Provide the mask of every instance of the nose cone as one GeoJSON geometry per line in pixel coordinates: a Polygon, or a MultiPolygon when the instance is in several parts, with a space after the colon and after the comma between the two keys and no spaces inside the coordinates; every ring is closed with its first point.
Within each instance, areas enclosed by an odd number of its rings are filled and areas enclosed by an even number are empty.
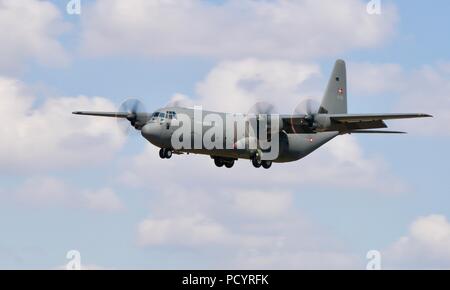
{"type": "Polygon", "coordinates": [[[146,124],[141,130],[141,132],[142,136],[150,142],[156,145],[160,143],[161,135],[161,126],[157,123],[148,123],[150,124],[146,124]]]}

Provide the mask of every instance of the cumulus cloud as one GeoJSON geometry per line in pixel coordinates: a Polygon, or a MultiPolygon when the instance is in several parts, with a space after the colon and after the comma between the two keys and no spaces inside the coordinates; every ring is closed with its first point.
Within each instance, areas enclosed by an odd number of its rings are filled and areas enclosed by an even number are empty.
{"type": "Polygon", "coordinates": [[[237,61],[225,61],[220,63],[211,70],[204,80],[197,85],[198,103],[202,105],[205,109],[209,109],[230,112],[235,112],[246,113],[256,103],[260,101],[268,102],[275,105],[278,110],[284,110],[284,113],[292,113],[294,108],[307,96],[316,95],[322,93],[305,84],[306,81],[314,78],[320,76],[320,69],[317,65],[277,60],[244,59],[237,61]]]}
{"type": "Polygon", "coordinates": [[[36,207],[58,207],[62,206],[68,208],[84,208],[100,212],[116,212],[125,208],[121,200],[112,188],[88,189],[78,188],[65,182],[61,179],[48,176],[39,176],[37,177],[31,177],[26,180],[19,186],[15,189],[7,192],[5,191],[2,193],[25,205],[36,207]]]}
{"type": "Polygon", "coordinates": [[[200,215],[160,219],[148,219],[141,222],[138,228],[139,240],[140,244],[147,246],[158,245],[180,245],[180,241],[183,241],[183,245],[202,245],[214,243],[220,243],[224,242],[228,235],[226,231],[221,225],[209,220],[205,217],[200,215]]]}
{"type": "Polygon", "coordinates": [[[81,109],[90,110],[108,111],[115,110],[115,106],[105,98],[80,96],[72,97],[47,98],[38,103],[32,93],[24,83],[14,79],[0,77],[0,121],[3,125],[0,130],[3,140],[0,144],[0,164],[1,170],[10,172],[19,171],[34,171],[44,169],[52,169],[62,167],[70,167],[89,164],[97,164],[110,158],[113,153],[120,149],[124,141],[124,137],[114,120],[99,118],[82,118],[72,115],[72,111],[81,109]]]}
{"type": "Polygon", "coordinates": [[[0,36],[1,41],[0,52],[0,71],[14,71],[21,68],[24,63],[29,60],[48,65],[59,65],[68,62],[68,56],[58,39],[58,37],[63,31],[67,29],[67,25],[63,20],[57,8],[51,3],[47,1],[29,0],[1,0],[0,3],[0,36]]]}
{"type": "Polygon", "coordinates": [[[197,258],[202,259],[203,255],[208,259],[210,268],[224,268],[293,269],[352,268],[361,267],[361,260],[349,253],[335,241],[321,231],[319,227],[295,210],[292,204],[292,193],[258,190],[243,191],[226,188],[218,190],[214,193],[198,190],[188,190],[178,187],[157,192],[151,207],[151,215],[138,225],[137,235],[138,243],[143,247],[162,250],[169,249],[172,253],[202,249],[197,258]]]}
{"type": "Polygon", "coordinates": [[[392,268],[406,268],[435,269],[450,268],[450,224],[446,217],[442,215],[429,215],[420,217],[413,222],[410,227],[408,233],[397,241],[385,251],[383,253],[383,259],[387,267],[392,268]]]}
{"type": "Polygon", "coordinates": [[[450,77],[449,64],[444,62],[431,65],[425,65],[419,68],[408,70],[397,64],[386,64],[368,63],[352,64],[352,68],[349,74],[350,81],[355,92],[361,96],[380,97],[376,95],[390,95],[389,99],[393,106],[392,110],[400,112],[423,113],[433,114],[434,119],[409,120],[403,124],[401,128],[405,128],[413,134],[444,136],[449,136],[450,132],[447,126],[441,125],[450,123],[450,77]]]}
{"type": "Polygon", "coordinates": [[[43,177],[39,178],[31,178],[27,180],[20,186],[14,191],[14,195],[19,201],[36,206],[44,206],[65,204],[70,198],[70,190],[65,183],[60,180],[54,178],[48,177],[43,177]]]}
{"type": "Polygon", "coordinates": [[[378,17],[373,17],[366,12],[366,1],[354,0],[337,1],[289,0],[267,1],[247,1],[229,0],[219,3],[213,3],[206,1],[184,0],[133,0],[124,2],[119,0],[99,0],[83,11],[83,19],[82,48],[85,53],[92,55],[135,54],[147,56],[209,56],[222,58],[255,56],[262,57],[272,57],[305,58],[326,55],[334,55],[350,49],[373,47],[377,46],[393,34],[393,27],[397,19],[396,8],[389,4],[383,5],[383,14],[378,17]]]}
{"type": "Polygon", "coordinates": [[[102,211],[106,211],[110,212],[122,210],[124,207],[121,200],[113,190],[109,188],[102,188],[102,189],[94,191],[91,190],[85,191],[82,197],[83,204],[88,208],[93,210],[102,211]]]}

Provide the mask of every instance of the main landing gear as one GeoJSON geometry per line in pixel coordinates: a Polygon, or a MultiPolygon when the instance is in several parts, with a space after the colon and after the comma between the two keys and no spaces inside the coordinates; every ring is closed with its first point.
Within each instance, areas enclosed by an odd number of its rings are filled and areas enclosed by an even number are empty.
{"type": "Polygon", "coordinates": [[[173,154],[172,150],[164,148],[162,148],[161,150],[160,148],[159,155],[161,159],[169,159],[171,158],[173,154]]]}
{"type": "Polygon", "coordinates": [[[261,160],[261,155],[258,153],[253,156],[252,160],[251,160],[254,167],[257,168],[264,167],[262,168],[267,169],[271,168],[272,164],[272,161],[266,160],[261,160]]]}
{"type": "Polygon", "coordinates": [[[225,166],[227,168],[232,168],[234,166],[235,162],[235,160],[231,159],[214,158],[214,162],[217,167],[221,167],[225,166]]]}

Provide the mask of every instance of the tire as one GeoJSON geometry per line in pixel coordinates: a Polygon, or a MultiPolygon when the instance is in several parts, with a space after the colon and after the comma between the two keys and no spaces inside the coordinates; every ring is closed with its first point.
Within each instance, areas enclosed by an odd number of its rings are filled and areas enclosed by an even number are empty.
{"type": "Polygon", "coordinates": [[[232,168],[234,165],[235,161],[229,161],[231,162],[226,162],[225,165],[226,168],[232,168]]]}
{"type": "Polygon", "coordinates": [[[165,157],[166,159],[170,159],[172,157],[173,153],[171,150],[165,150],[165,157]]]}
{"type": "Polygon", "coordinates": [[[262,162],[258,161],[258,160],[257,158],[253,158],[252,161],[253,166],[256,168],[260,168],[262,166],[262,162]]]}
{"type": "Polygon", "coordinates": [[[214,159],[214,162],[217,167],[219,167],[219,168],[224,166],[224,164],[223,160],[219,159],[214,159]]]}
{"type": "Polygon", "coordinates": [[[263,161],[262,163],[262,167],[265,169],[267,169],[271,168],[272,164],[272,161],[263,161]]]}
{"type": "Polygon", "coordinates": [[[165,159],[165,153],[166,155],[165,150],[166,149],[161,148],[159,152],[159,155],[161,159],[165,159]]]}

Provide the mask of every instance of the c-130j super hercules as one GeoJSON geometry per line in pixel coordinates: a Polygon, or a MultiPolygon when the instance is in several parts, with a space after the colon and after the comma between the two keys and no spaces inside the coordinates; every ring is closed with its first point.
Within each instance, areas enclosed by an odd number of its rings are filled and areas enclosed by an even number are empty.
{"type": "Polygon", "coordinates": [[[135,129],[140,130],[143,137],[156,146],[160,148],[159,154],[161,158],[168,159],[172,157],[173,153],[178,154],[190,153],[208,155],[214,160],[216,166],[231,168],[238,159],[250,159],[254,167],[270,168],[273,162],[280,163],[297,161],[308,155],[329,141],[340,135],[359,133],[401,134],[405,132],[379,130],[387,127],[384,120],[433,117],[426,114],[347,114],[347,90],[346,65],[343,60],[338,60],[335,65],[324,96],[318,110],[313,110],[308,102],[306,112],[300,114],[280,115],[272,114],[258,108],[256,112],[248,114],[233,114],[218,112],[202,111],[199,118],[198,109],[187,108],[179,106],[162,108],[153,113],[142,112],[140,101],[130,99],[121,106],[120,112],[98,112],[78,111],[73,114],[127,119],[135,129]],[[236,119],[242,120],[243,129],[239,131],[236,119]],[[229,119],[233,120],[231,126],[225,125],[229,119]]]}

